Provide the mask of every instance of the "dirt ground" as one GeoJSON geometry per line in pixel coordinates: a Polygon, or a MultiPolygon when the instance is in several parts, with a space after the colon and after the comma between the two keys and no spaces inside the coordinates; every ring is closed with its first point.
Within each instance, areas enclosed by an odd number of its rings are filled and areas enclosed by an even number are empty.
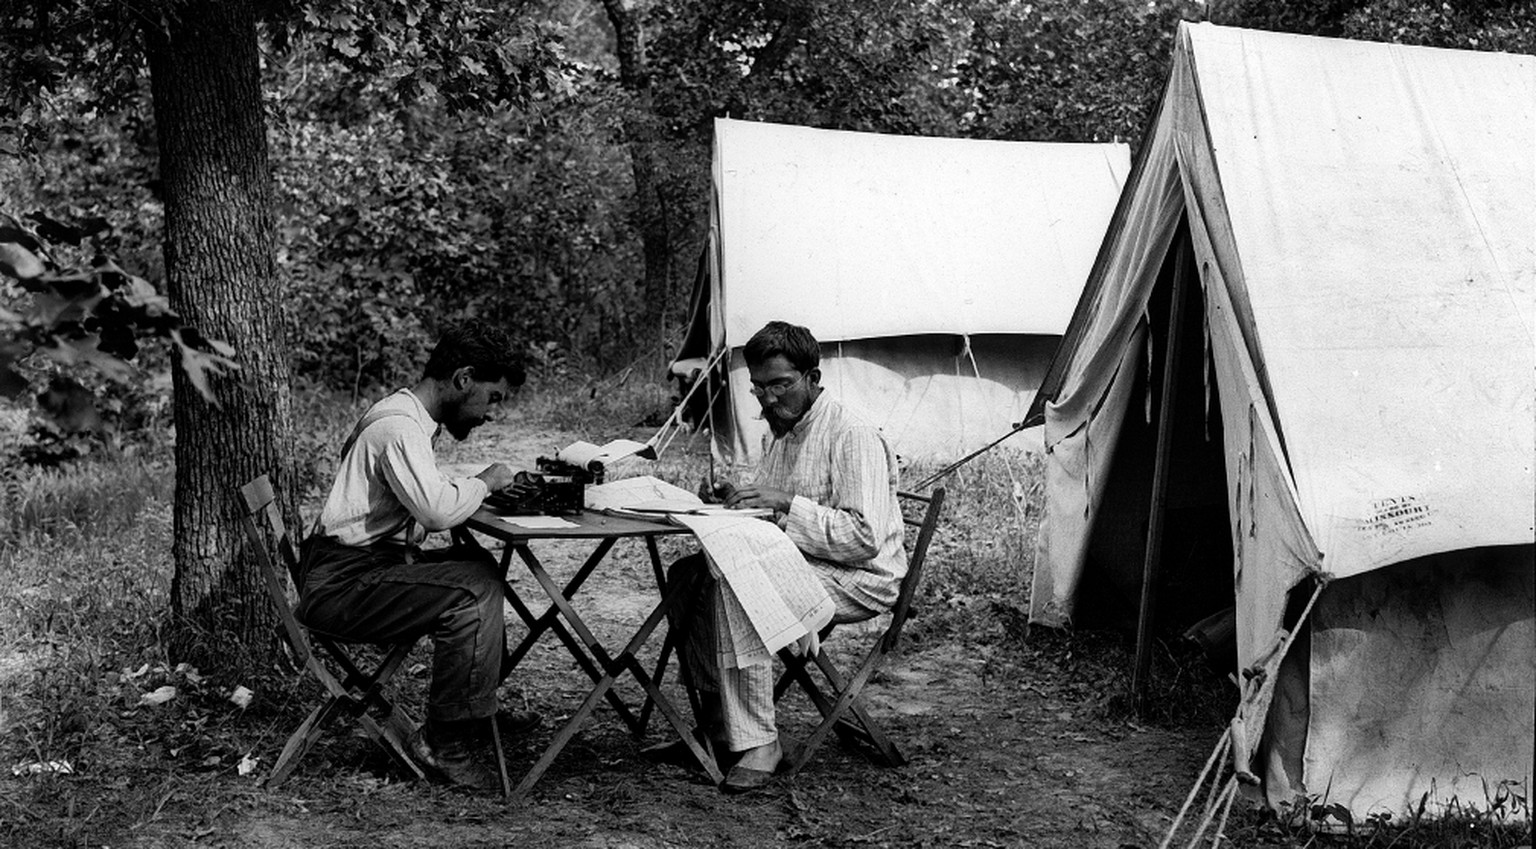
{"type": "MultiPolygon", "coordinates": [[[[672,738],[671,729],[656,715],[644,740],[635,740],[604,704],[526,799],[511,804],[405,779],[365,738],[334,734],[313,751],[290,782],[270,792],[257,782],[276,754],[290,720],[274,718],[256,774],[210,778],[238,784],[213,810],[198,779],[172,784],[155,815],[110,843],[115,846],[313,847],[524,846],[635,849],[718,846],[1156,847],[1219,732],[1219,710],[1192,720],[1143,724],[1122,708],[1124,648],[1037,630],[1026,642],[1018,607],[983,601],[973,610],[931,609],[936,601],[910,624],[901,649],[867,691],[872,709],[910,760],[903,768],[877,766],[860,750],[831,739],[798,776],[745,796],[724,796],[697,772],[642,761],[640,747],[672,738]]],[[[546,717],[542,727],[507,746],[516,780],[591,686],[552,638],[536,647],[503,691],[503,704],[532,706],[546,717]]],[[[654,602],[654,589],[640,543],[624,541],[576,600],[609,647],[619,644],[654,602]]],[[[479,436],[445,459],[473,467],[478,458],[499,458],[529,468],[534,458],[572,440],[567,433],[517,433],[503,427],[479,436]]],[[[801,739],[813,728],[814,709],[794,692],[781,708],[781,730],[801,739]]],[[[402,700],[419,705],[430,659],[423,644],[411,659],[402,700]]],[[[557,575],[572,572],[586,548],[573,545],[538,549],[557,575]]],[[[832,643],[845,650],[866,645],[868,632],[840,632],[832,643]]],[[[619,687],[629,704],[639,703],[637,685],[619,687]]],[[[655,657],[659,637],[641,655],[655,657]]]]}

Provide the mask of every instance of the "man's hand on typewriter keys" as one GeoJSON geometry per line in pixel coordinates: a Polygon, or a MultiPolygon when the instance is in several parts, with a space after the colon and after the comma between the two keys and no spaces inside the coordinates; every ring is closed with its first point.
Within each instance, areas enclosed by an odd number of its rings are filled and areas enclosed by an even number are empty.
{"type": "Polygon", "coordinates": [[[493,492],[503,489],[514,483],[516,472],[506,464],[497,462],[492,464],[475,476],[487,483],[488,489],[493,492]]]}
{"type": "Polygon", "coordinates": [[[514,498],[521,500],[539,494],[542,488],[543,480],[541,476],[524,471],[518,471],[515,476],[513,482],[503,491],[514,498]]]}

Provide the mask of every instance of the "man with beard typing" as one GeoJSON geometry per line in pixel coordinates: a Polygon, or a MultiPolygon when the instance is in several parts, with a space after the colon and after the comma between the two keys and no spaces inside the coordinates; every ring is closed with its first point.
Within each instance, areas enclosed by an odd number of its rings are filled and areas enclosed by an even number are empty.
{"type": "MultiPolygon", "coordinates": [[[[301,548],[299,619],[310,628],[348,641],[382,643],[410,642],[430,633],[434,652],[426,722],[411,738],[407,748],[420,764],[441,781],[477,789],[496,787],[496,775],[471,756],[477,742],[485,739],[489,717],[496,716],[500,666],[505,653],[504,600],[500,569],[489,552],[470,542],[428,551],[418,547],[427,533],[455,528],[475,512],[488,494],[513,484],[515,470],[495,462],[473,477],[452,478],[438,468],[432,441],[442,429],[461,441],[526,380],[519,353],[506,334],[493,326],[473,321],[446,331],[431,353],[420,381],[375,403],[358,422],[343,449],[336,477],[315,527],[301,548]]],[[[535,713],[503,712],[498,719],[511,732],[526,730],[540,721],[535,713]]]]}

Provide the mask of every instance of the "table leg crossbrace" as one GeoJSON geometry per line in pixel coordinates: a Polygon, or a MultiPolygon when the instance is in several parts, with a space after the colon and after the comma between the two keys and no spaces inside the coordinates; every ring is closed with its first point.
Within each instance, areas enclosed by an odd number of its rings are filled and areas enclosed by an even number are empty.
{"type": "MultiPolygon", "coordinates": [[[[595,709],[599,701],[606,698],[637,738],[643,734],[652,707],[658,708],[714,783],[724,780],[708,741],[701,743],[691,732],[691,725],[663,694],[660,685],[670,650],[676,642],[676,635],[669,631],[654,678],[643,666],[635,655],[684,597],[686,583],[667,584],[654,539],[646,539],[659,587],[665,587],[664,595],[617,656],[610,656],[571,604],[571,599],[612,546],[614,539],[606,539],[564,587],[559,587],[526,545],[509,546],[502,564],[509,567],[511,551],[514,547],[552,603],[550,607],[536,617],[508,583],[507,598],[531,631],[508,657],[502,671],[510,672],[545,631],[554,631],[582,668],[594,681],[594,687],[564,725],[512,793],[520,797],[534,786],[595,709]],[[612,689],[620,674],[629,673],[646,692],[646,701],[640,717],[636,717],[612,689]]],[[[686,664],[681,665],[685,686],[692,683],[686,664]]],[[[696,698],[691,687],[687,686],[691,703],[696,698]]]]}
{"type": "MultiPolygon", "coordinates": [[[[502,676],[504,680],[546,631],[553,631],[585,674],[596,683],[602,678],[602,671],[589,653],[560,620],[562,609],[554,603],[537,617],[508,582],[506,586],[506,598],[530,630],[518,645],[503,661],[502,676]]],[[[554,589],[547,572],[528,548],[520,545],[515,547],[536,578],[542,575],[541,586],[553,597],[563,599],[568,603],[613,545],[614,540],[605,540],[564,588],[554,589]]],[[[643,736],[646,720],[636,716],[617,694],[609,692],[608,701],[635,737],[643,736]]],[[[505,574],[510,564],[511,546],[504,556],[503,569],[505,574]]],[[[592,636],[588,632],[584,637],[590,646],[592,636]]]]}

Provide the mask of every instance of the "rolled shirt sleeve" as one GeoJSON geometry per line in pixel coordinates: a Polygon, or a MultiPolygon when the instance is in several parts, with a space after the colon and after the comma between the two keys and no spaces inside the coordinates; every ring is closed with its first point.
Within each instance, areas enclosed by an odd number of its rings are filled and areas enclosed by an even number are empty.
{"type": "Polygon", "coordinates": [[[438,469],[429,441],[416,438],[406,438],[387,444],[380,458],[381,473],[398,499],[424,531],[431,532],[453,528],[467,520],[480,506],[489,492],[487,485],[478,477],[450,478],[438,469]]]}

